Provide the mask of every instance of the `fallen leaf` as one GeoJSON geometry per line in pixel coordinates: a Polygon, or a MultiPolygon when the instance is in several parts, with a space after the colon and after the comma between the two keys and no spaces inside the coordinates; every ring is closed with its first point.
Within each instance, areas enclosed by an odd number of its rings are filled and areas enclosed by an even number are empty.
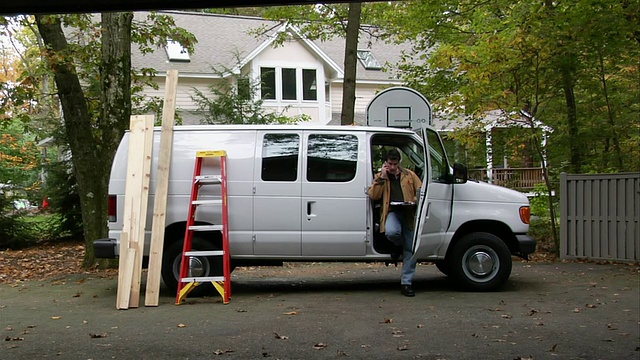
{"type": "Polygon", "coordinates": [[[425,326],[423,324],[419,324],[418,323],[417,328],[422,328],[425,326]]]}
{"type": "Polygon", "coordinates": [[[276,339],[285,340],[289,339],[289,337],[287,336],[281,335],[277,333],[274,332],[275,336],[276,339]]]}
{"type": "Polygon", "coordinates": [[[367,344],[363,344],[362,343],[361,348],[368,348],[372,346],[367,344]]]}
{"type": "Polygon", "coordinates": [[[7,336],[5,339],[5,341],[23,341],[24,339],[25,338],[19,337],[11,337],[7,336]]]}
{"type": "Polygon", "coordinates": [[[617,326],[616,328],[615,324],[607,324],[607,329],[612,330],[617,330],[617,326]]]}
{"type": "Polygon", "coordinates": [[[225,350],[218,349],[212,352],[214,353],[212,354],[217,355],[221,355],[226,353],[230,353],[234,351],[230,349],[223,349],[225,350]]]}
{"type": "Polygon", "coordinates": [[[528,316],[531,316],[539,312],[537,311],[539,310],[533,309],[531,309],[528,314],[528,316]]]}
{"type": "Polygon", "coordinates": [[[391,318],[386,318],[381,322],[379,323],[392,323],[393,321],[393,319],[391,318]]]}
{"type": "Polygon", "coordinates": [[[582,309],[576,308],[572,311],[575,313],[578,313],[582,311],[580,310],[582,309]]]}
{"type": "Polygon", "coordinates": [[[108,336],[108,333],[103,333],[99,334],[89,333],[90,338],[104,338],[108,336]]]}
{"type": "Polygon", "coordinates": [[[327,347],[327,344],[322,343],[318,343],[313,346],[314,349],[319,350],[323,349],[327,347]]]}
{"type": "Polygon", "coordinates": [[[548,351],[549,352],[556,352],[556,349],[558,344],[554,344],[548,351]]]}
{"type": "Polygon", "coordinates": [[[181,323],[176,326],[179,328],[184,328],[188,325],[186,325],[182,323],[181,323]]]}
{"type": "Polygon", "coordinates": [[[54,320],[58,320],[62,318],[62,316],[52,316],[51,319],[54,320]]]}
{"type": "Polygon", "coordinates": [[[282,314],[284,315],[298,315],[298,312],[294,311],[290,311],[292,312],[286,312],[282,314]]]}
{"type": "Polygon", "coordinates": [[[10,326],[6,326],[4,330],[6,331],[10,331],[15,330],[10,326]]]}
{"type": "Polygon", "coordinates": [[[343,351],[338,349],[336,352],[337,355],[340,356],[348,356],[348,354],[347,353],[343,351]]]}
{"type": "Polygon", "coordinates": [[[236,309],[236,311],[241,313],[246,312],[247,312],[247,310],[241,309],[236,309]]]}
{"type": "Polygon", "coordinates": [[[72,296],[74,297],[80,297],[81,296],[81,292],[75,292],[77,293],[72,296]]]}
{"type": "Polygon", "coordinates": [[[586,304],[585,306],[588,308],[596,308],[596,305],[592,304],[586,304]]]}
{"type": "Polygon", "coordinates": [[[408,344],[404,344],[400,346],[396,349],[399,351],[404,351],[409,350],[408,344]]]}
{"type": "Polygon", "coordinates": [[[512,319],[512,316],[510,315],[504,314],[506,315],[501,315],[502,318],[507,319],[512,319]]]}

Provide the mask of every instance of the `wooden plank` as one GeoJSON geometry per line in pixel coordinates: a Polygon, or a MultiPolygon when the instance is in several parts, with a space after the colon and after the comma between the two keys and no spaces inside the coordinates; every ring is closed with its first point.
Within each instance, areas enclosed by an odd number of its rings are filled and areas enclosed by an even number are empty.
{"type": "Polygon", "coordinates": [[[164,240],[164,234],[166,218],[166,209],[173,139],[173,132],[178,76],[178,70],[169,70],[165,82],[165,94],[162,119],[162,128],[158,161],[158,168],[156,178],[156,184],[154,200],[154,207],[148,271],[147,276],[145,299],[145,306],[158,306],[163,252],[164,240]]]}
{"type": "Polygon", "coordinates": [[[142,182],[141,175],[144,161],[143,156],[143,152],[145,124],[143,118],[135,116],[131,118],[128,151],[127,168],[123,220],[123,228],[120,241],[120,254],[116,308],[121,309],[125,309],[129,307],[130,299],[130,286],[125,286],[125,278],[129,277],[129,271],[126,266],[131,245],[131,240],[132,228],[137,225],[132,219],[133,213],[139,209],[140,193],[142,186],[142,182]]]}
{"type": "Polygon", "coordinates": [[[135,248],[135,258],[133,270],[133,279],[131,285],[131,295],[129,307],[138,307],[140,302],[140,289],[142,270],[142,266],[145,238],[145,233],[151,173],[151,167],[152,157],[154,122],[155,117],[152,115],[140,115],[144,123],[144,137],[142,153],[142,169],[140,179],[141,185],[137,200],[136,216],[131,218],[137,220],[132,223],[132,232],[129,234],[136,234],[130,238],[130,248],[135,248]]]}
{"type": "MultiPolygon", "coordinates": [[[[124,289],[119,295],[119,305],[118,309],[128,309],[130,305],[130,292],[125,290],[130,289],[132,284],[133,278],[133,271],[136,255],[136,248],[127,248],[124,259],[121,258],[120,261],[124,263],[124,268],[125,270],[122,275],[122,288],[124,289]]],[[[126,235],[123,232],[122,235],[126,235]]],[[[128,237],[128,233],[126,236],[128,237]]],[[[120,281],[119,284],[120,287],[120,281]]]]}

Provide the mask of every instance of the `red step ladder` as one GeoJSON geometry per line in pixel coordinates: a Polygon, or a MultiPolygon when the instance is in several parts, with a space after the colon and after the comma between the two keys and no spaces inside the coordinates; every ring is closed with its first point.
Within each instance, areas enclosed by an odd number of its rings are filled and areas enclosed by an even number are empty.
{"type": "Polygon", "coordinates": [[[215,151],[196,151],[196,157],[188,215],[184,241],[181,266],[176,297],[176,305],[181,304],[186,298],[189,292],[202,283],[211,282],[222,297],[224,304],[228,304],[231,296],[230,265],[228,218],[226,162],[226,150],[217,150],[215,151]],[[222,256],[223,272],[220,276],[195,277],[191,275],[190,267],[191,257],[198,256],[222,256]],[[193,251],[192,246],[193,237],[195,231],[220,231],[222,235],[222,250],[193,251]],[[222,225],[195,225],[196,209],[201,205],[221,205],[222,225]],[[221,200],[199,200],[199,194],[200,188],[207,185],[221,185],[221,200]],[[220,170],[220,175],[201,175],[204,158],[219,158],[220,170]]]}

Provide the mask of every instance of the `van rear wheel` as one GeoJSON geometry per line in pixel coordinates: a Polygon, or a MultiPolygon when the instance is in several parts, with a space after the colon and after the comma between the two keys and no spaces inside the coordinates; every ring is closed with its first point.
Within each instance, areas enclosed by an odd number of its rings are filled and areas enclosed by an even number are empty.
{"type": "Polygon", "coordinates": [[[505,243],[498,237],[492,234],[483,232],[474,232],[466,235],[455,244],[451,254],[451,275],[462,288],[469,291],[495,291],[504,284],[509,277],[512,269],[511,253],[505,243]]]}
{"type": "MultiPolygon", "coordinates": [[[[171,293],[177,293],[178,281],[180,274],[180,268],[182,260],[183,241],[175,241],[170,246],[165,249],[163,254],[162,277],[165,284],[171,293]]],[[[222,257],[218,256],[194,256],[190,258],[190,267],[192,272],[192,276],[198,277],[205,276],[220,276],[223,272],[223,264],[222,257]]],[[[192,243],[192,250],[196,251],[215,250],[220,250],[218,245],[211,241],[194,236],[192,243]]],[[[211,283],[202,283],[189,293],[190,296],[202,296],[214,294],[215,289],[211,283]]]]}

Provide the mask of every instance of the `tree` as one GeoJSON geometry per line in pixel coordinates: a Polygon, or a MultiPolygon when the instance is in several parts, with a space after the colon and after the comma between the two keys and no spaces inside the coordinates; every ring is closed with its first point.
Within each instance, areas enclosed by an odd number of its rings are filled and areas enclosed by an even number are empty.
{"type": "Polygon", "coordinates": [[[638,102],[638,74],[637,17],[625,1],[607,2],[588,0],[569,3],[545,1],[498,1],[488,2],[444,0],[400,3],[384,18],[400,40],[412,40],[418,54],[408,54],[400,69],[404,79],[409,85],[419,89],[433,102],[437,111],[450,113],[455,118],[482,119],[489,110],[501,110],[509,121],[522,121],[521,111],[525,111],[538,121],[555,129],[549,141],[549,158],[557,171],[629,171],[638,168],[639,144],[637,124],[638,102]],[[430,54],[428,59],[424,59],[425,52],[430,54]]]}
{"type": "Polygon", "coordinates": [[[54,75],[57,92],[63,112],[65,133],[72,156],[73,168],[78,183],[86,247],[84,267],[92,266],[95,262],[92,241],[106,236],[108,180],[112,161],[121,138],[128,127],[131,110],[131,96],[132,78],[130,51],[132,41],[140,45],[142,51],[150,51],[152,46],[162,44],[169,38],[179,41],[186,47],[191,49],[195,38],[183,30],[176,29],[170,17],[151,14],[146,25],[132,26],[133,13],[106,13],[101,15],[101,21],[98,26],[91,15],[52,16],[40,15],[35,16],[37,27],[46,47],[45,56],[48,67],[54,75]],[[69,42],[64,35],[75,37],[76,42],[69,42]],[[65,34],[63,24],[69,33],[65,34]]]}

